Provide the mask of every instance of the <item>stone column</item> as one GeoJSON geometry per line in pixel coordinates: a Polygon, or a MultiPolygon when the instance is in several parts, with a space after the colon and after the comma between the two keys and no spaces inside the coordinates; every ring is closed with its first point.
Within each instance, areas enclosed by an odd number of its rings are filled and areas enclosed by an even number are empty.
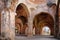
{"type": "Polygon", "coordinates": [[[10,38],[9,39],[14,40],[15,34],[15,16],[13,12],[7,9],[4,9],[1,14],[1,33],[3,34],[4,33],[5,34],[5,38],[8,38],[6,39],[10,38]]]}
{"type": "Polygon", "coordinates": [[[33,20],[31,16],[28,18],[28,37],[32,37],[33,35],[33,20]]]}
{"type": "MultiPolygon", "coordinates": [[[[60,9],[59,10],[59,37],[60,35],[60,9]]],[[[60,8],[60,6],[58,7],[60,8]]]]}
{"type": "Polygon", "coordinates": [[[59,18],[59,31],[58,36],[60,39],[60,15],[59,18]]]}
{"type": "Polygon", "coordinates": [[[10,36],[11,40],[15,40],[15,13],[14,12],[10,10],[10,16],[9,21],[10,19],[9,24],[10,22],[9,26],[10,24],[10,36]]]}

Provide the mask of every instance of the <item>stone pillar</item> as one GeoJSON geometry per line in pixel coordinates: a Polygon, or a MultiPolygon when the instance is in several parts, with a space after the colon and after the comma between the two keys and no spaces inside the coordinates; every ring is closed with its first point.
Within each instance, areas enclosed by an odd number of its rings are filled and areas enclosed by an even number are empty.
{"type": "Polygon", "coordinates": [[[1,33],[3,34],[4,33],[5,34],[5,38],[8,38],[6,39],[10,38],[9,39],[14,40],[15,34],[15,16],[13,12],[7,9],[4,9],[1,14],[1,33]]]}
{"type": "Polygon", "coordinates": [[[59,7],[59,37],[60,35],[60,5],[59,7]]]}
{"type": "Polygon", "coordinates": [[[33,20],[31,16],[28,18],[28,37],[32,37],[33,35],[33,20]]]}
{"type": "Polygon", "coordinates": [[[10,38],[13,38],[10,40],[15,40],[15,13],[14,12],[10,10],[10,19],[9,17],[10,22],[9,20],[10,24],[9,23],[10,26],[10,38]]]}
{"type": "Polygon", "coordinates": [[[59,18],[59,29],[58,38],[60,38],[60,15],[59,18]]]}

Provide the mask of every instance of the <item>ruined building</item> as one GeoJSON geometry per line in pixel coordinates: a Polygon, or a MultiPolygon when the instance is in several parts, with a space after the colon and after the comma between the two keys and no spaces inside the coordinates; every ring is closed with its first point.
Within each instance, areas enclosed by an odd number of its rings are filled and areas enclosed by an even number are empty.
{"type": "Polygon", "coordinates": [[[42,33],[43,29],[42,31],[43,27],[47,26],[48,28],[49,26],[50,31],[51,31],[49,35],[52,35],[56,37],[60,37],[60,27],[59,23],[60,25],[59,21],[60,19],[58,17],[60,17],[60,12],[58,11],[60,11],[60,7],[58,8],[59,10],[57,11],[56,11],[58,6],[56,5],[58,4],[56,0],[0,0],[0,32],[1,34],[5,33],[5,36],[8,37],[9,37],[13,40],[14,40],[15,35],[20,34],[18,35],[23,35],[30,36],[30,37],[34,35],[44,35],[42,33]],[[58,15],[59,16],[57,16],[57,15],[58,15]],[[57,21],[56,22],[56,20],[57,20],[57,21]]]}

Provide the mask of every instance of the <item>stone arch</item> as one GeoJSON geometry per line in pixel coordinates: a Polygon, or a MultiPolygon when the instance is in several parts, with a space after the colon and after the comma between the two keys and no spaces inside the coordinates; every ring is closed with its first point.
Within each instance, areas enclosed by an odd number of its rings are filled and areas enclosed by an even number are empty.
{"type": "Polygon", "coordinates": [[[48,13],[44,12],[42,12],[36,15],[35,16],[33,22],[33,26],[36,28],[35,33],[39,35],[41,34],[41,29],[42,31],[43,26],[48,26],[51,30],[51,35],[54,35],[54,20],[52,16],[48,13]]]}
{"type": "MultiPolygon", "coordinates": [[[[20,4],[23,8],[24,8],[27,13],[29,14],[29,9],[25,3],[22,3],[18,2],[15,7],[15,11],[14,9],[15,13],[17,8],[20,4]]],[[[17,14],[17,13],[16,12],[16,14],[17,14]]]]}
{"type": "Polygon", "coordinates": [[[19,16],[18,19],[19,17],[22,21],[24,25],[26,22],[27,24],[28,20],[27,18],[23,16],[19,16]]]}
{"type": "MultiPolygon", "coordinates": [[[[15,16],[16,20],[18,19],[22,21],[22,25],[24,25],[20,28],[22,29],[20,34],[25,34],[25,31],[28,24],[27,25],[28,21],[29,13],[28,9],[26,5],[22,3],[21,3],[17,6],[16,10],[16,14],[18,15],[15,16]]],[[[16,21],[15,23],[17,23],[16,21]]],[[[21,23],[21,22],[20,21],[20,23],[21,23]]]]}
{"type": "MultiPolygon", "coordinates": [[[[24,3],[20,3],[20,5],[19,3],[16,9],[17,10],[23,8],[27,13],[26,13],[29,17],[29,12],[28,8],[24,3]],[[21,8],[19,8],[20,6],[21,8]]],[[[17,11],[16,12],[17,14],[17,11]]]]}

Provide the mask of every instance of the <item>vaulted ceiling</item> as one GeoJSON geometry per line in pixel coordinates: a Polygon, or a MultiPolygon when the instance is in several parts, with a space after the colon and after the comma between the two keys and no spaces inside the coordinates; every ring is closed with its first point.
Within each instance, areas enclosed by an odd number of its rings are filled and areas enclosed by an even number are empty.
{"type": "Polygon", "coordinates": [[[50,14],[42,12],[42,13],[39,14],[35,16],[33,23],[33,24],[36,28],[38,32],[40,30],[45,26],[48,26],[51,30],[52,34],[53,33],[54,27],[54,22],[53,18],[50,14]],[[38,29],[39,29],[39,30],[38,30],[38,29]]]}

